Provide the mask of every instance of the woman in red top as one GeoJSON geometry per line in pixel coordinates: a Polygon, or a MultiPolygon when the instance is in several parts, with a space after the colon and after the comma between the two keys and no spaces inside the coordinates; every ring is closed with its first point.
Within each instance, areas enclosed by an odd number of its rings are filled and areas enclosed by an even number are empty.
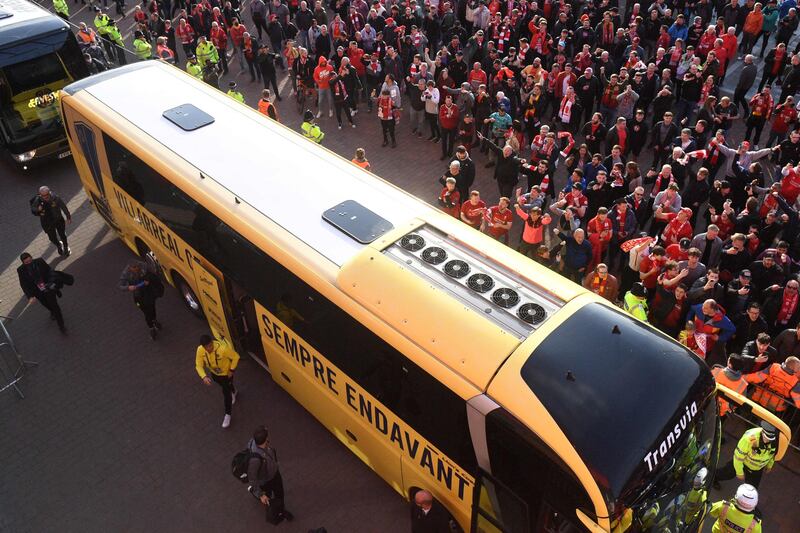
{"type": "Polygon", "coordinates": [[[521,253],[535,260],[539,244],[543,243],[545,226],[550,224],[552,220],[549,215],[542,216],[541,208],[537,207],[531,208],[528,214],[517,204],[515,204],[516,213],[525,221],[522,237],[517,250],[521,253]]]}

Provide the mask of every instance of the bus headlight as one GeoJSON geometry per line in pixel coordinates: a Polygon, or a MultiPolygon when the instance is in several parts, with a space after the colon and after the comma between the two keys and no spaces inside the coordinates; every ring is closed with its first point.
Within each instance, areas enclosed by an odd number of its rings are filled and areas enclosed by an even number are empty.
{"type": "Polygon", "coordinates": [[[22,163],[27,162],[33,159],[36,153],[36,149],[18,154],[11,154],[15,161],[22,163]]]}

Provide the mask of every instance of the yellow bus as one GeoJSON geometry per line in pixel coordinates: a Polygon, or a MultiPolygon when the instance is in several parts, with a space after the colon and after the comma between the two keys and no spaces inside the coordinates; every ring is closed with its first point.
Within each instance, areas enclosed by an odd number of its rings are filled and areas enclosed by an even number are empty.
{"type": "MultiPolygon", "coordinates": [[[[672,531],[697,530],[703,514],[690,508],[693,479],[704,469],[715,471],[720,435],[715,383],[706,365],[682,346],[573,283],[173,67],[153,61],[134,64],[66,86],[60,102],[81,181],[96,208],[132,250],[157,265],[195,313],[206,317],[213,334],[261,361],[275,380],[364,462],[407,499],[422,487],[431,491],[465,531],[641,531],[669,526],[672,531]]],[[[756,410],[781,430],[779,456],[785,452],[789,429],[772,415],[756,410]]]]}
{"type": "Polygon", "coordinates": [[[61,159],[70,156],[57,101],[60,89],[69,83],[87,76],[89,72],[75,36],[67,22],[36,4],[25,0],[4,0],[0,6],[0,143],[14,164],[25,169],[35,162],[50,159],[61,159]]]}

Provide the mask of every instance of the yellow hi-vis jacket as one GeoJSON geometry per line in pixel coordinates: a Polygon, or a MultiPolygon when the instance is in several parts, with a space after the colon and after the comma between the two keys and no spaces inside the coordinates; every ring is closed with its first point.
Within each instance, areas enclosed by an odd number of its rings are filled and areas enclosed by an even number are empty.
{"type": "Polygon", "coordinates": [[[766,445],[762,442],[762,428],[758,427],[746,431],[739,441],[734,452],[733,462],[735,471],[738,476],[743,476],[745,466],[752,471],[757,471],[766,467],[769,471],[774,465],[776,450],[775,441],[766,445]]]}
{"type": "Polygon", "coordinates": [[[738,509],[731,501],[719,501],[712,504],[709,514],[718,520],[712,525],[712,533],[761,533],[761,521],[751,513],[747,513],[738,509]]]}
{"type": "Polygon", "coordinates": [[[107,14],[101,13],[94,18],[94,24],[97,30],[98,34],[103,35],[106,33],[110,20],[107,14]]]}
{"type": "Polygon", "coordinates": [[[198,79],[202,80],[202,67],[197,63],[187,62],[186,70],[189,74],[198,79]]]}
{"type": "Polygon", "coordinates": [[[205,378],[209,372],[218,376],[226,376],[237,367],[240,357],[237,352],[226,343],[215,340],[212,341],[213,347],[211,352],[207,352],[204,346],[198,346],[196,353],[196,371],[201,378],[205,378]]]}
{"type": "Polygon", "coordinates": [[[634,295],[630,292],[627,292],[624,297],[624,310],[633,316],[645,322],[648,320],[648,306],[646,298],[641,298],[634,295]]]}
{"type": "Polygon", "coordinates": [[[69,18],[69,9],[66,0],[53,0],[53,5],[56,12],[61,14],[65,17],[69,18]]]}
{"type": "Polygon", "coordinates": [[[206,41],[206,42],[199,44],[196,48],[195,54],[198,62],[202,67],[205,67],[207,63],[216,64],[219,62],[219,56],[216,47],[210,42],[206,41]]]}
{"type": "Polygon", "coordinates": [[[228,90],[227,95],[235,100],[239,101],[239,102],[244,104],[245,103],[245,99],[242,93],[238,91],[232,90],[228,90]]]}
{"type": "Polygon", "coordinates": [[[301,129],[305,137],[317,143],[321,143],[324,137],[324,133],[323,133],[318,125],[308,122],[302,122],[301,129]]]}
{"type": "Polygon", "coordinates": [[[138,38],[133,41],[134,50],[137,56],[140,60],[146,60],[152,58],[152,45],[143,39],[138,38]]]}

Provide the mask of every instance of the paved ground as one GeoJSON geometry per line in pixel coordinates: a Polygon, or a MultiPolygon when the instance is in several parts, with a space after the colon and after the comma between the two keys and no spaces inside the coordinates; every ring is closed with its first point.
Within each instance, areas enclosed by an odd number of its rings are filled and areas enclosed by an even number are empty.
{"type": "MultiPolygon", "coordinates": [[[[0,532],[147,531],[245,531],[263,527],[262,510],[229,475],[230,456],[242,447],[253,427],[264,422],[270,427],[286,474],[287,500],[298,521],[280,528],[300,532],[324,525],[330,532],[378,532],[409,531],[406,503],[280,389],[258,365],[245,359],[237,378],[241,394],[230,431],[220,430],[221,402],[217,388],[203,388],[193,370],[193,348],[204,325],[184,311],[175,292],[170,290],[158,306],[166,331],[156,344],[147,337],[144,322],[128,296],[115,290],[117,276],[131,254],[111,234],[86,201],[70,160],[22,174],[2,165],[0,171],[0,314],[20,317],[10,327],[25,357],[41,362],[21,384],[28,399],[18,400],[8,392],[0,394],[0,473],[0,532]],[[76,276],[77,285],[66,290],[62,303],[70,334],[63,339],[38,303],[26,309],[14,272],[23,249],[47,259],[76,276]],[[73,256],[61,261],[27,210],[27,201],[44,182],[64,197],[75,214],[69,229],[73,256]]],[[[444,170],[438,146],[410,137],[407,121],[399,126],[398,149],[381,148],[378,119],[364,111],[356,117],[357,128],[336,132],[334,120],[323,119],[327,147],[349,158],[357,146],[364,146],[375,172],[425,200],[433,201],[440,186],[435,182],[444,170]]],[[[766,531],[794,532],[800,530],[797,477],[781,466],[764,481],[762,495],[766,531]]],[[[491,202],[498,196],[489,170],[483,170],[484,159],[478,155],[478,187],[491,202]]],[[[279,104],[282,121],[293,128],[301,122],[293,105],[279,104]]],[[[255,104],[260,88],[245,75],[238,78],[250,103],[255,104]]],[[[84,10],[76,20],[89,20],[84,10]]]]}

